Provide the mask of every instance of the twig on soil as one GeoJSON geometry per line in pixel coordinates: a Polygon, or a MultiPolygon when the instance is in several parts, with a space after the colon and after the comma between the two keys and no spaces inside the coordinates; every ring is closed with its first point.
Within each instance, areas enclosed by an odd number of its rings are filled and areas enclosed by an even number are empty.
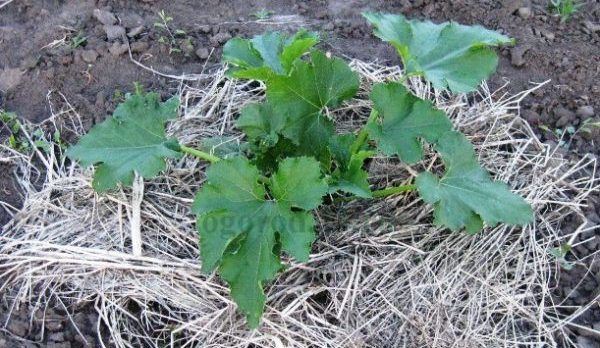
{"type": "Polygon", "coordinates": [[[6,6],[13,2],[15,0],[6,0],[1,3],[0,4],[0,9],[1,9],[6,6]]]}
{"type": "Polygon", "coordinates": [[[144,194],[144,181],[142,177],[136,173],[132,187],[132,191],[131,206],[132,207],[131,214],[131,232],[132,250],[133,256],[137,257],[142,256],[142,246],[141,223],[141,206],[144,194]]]}
{"type": "Polygon", "coordinates": [[[149,71],[156,75],[175,80],[182,81],[180,82],[187,81],[194,81],[201,80],[206,77],[203,72],[198,74],[188,75],[187,74],[177,75],[166,74],[158,71],[150,67],[143,64],[139,61],[134,58],[132,52],[131,47],[129,41],[126,36],[122,36],[123,42],[127,43],[129,56],[131,62],[145,70],[149,71]]]}

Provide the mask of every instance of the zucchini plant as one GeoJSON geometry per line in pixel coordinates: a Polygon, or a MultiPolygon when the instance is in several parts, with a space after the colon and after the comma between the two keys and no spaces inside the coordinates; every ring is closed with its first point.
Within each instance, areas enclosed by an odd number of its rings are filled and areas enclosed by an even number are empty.
{"type": "Polygon", "coordinates": [[[359,77],[343,59],[331,57],[315,48],[319,41],[318,33],[301,31],[290,37],[278,32],[268,32],[250,39],[233,38],[224,46],[223,59],[229,66],[228,74],[233,78],[259,80],[266,84],[266,99],[262,102],[245,105],[235,125],[245,134],[246,143],[244,154],[225,159],[184,145],[166,135],[165,124],[176,117],[178,105],[176,98],[162,103],[156,94],[137,92],[126,99],[106,121],[97,125],[68,150],[68,156],[86,166],[95,165],[92,187],[100,192],[131,184],[136,174],[151,179],[166,168],[166,159],[189,155],[211,162],[191,210],[197,215],[202,267],[207,273],[215,270],[230,285],[231,295],[252,328],[259,326],[266,300],[262,287],[282,270],[282,252],[302,262],[308,261],[312,242],[316,239],[313,211],[321,205],[325,195],[341,195],[348,199],[376,199],[415,190],[434,208],[434,224],[475,234],[486,225],[493,226],[499,223],[522,225],[532,221],[533,213],[529,203],[512,192],[505,183],[494,181],[489,173],[478,163],[473,146],[464,135],[454,129],[446,113],[427,101],[415,96],[404,85],[407,76],[419,76],[438,88],[454,93],[474,91],[482,81],[495,71],[498,59],[493,47],[513,43],[512,39],[483,27],[409,20],[398,14],[364,13],[365,17],[374,28],[375,35],[394,46],[400,55],[405,73],[405,79],[375,84],[370,93],[373,108],[365,125],[358,132],[338,133],[328,111],[355,96],[359,87],[359,77]],[[429,172],[420,173],[413,184],[372,190],[364,164],[367,159],[377,155],[396,157],[410,165],[422,160],[424,144],[430,144],[440,155],[446,171],[442,176],[429,172]]]}

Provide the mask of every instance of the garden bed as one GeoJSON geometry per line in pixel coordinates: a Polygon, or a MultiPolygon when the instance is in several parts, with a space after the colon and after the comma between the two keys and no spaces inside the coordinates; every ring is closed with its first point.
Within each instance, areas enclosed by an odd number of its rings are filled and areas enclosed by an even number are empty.
{"type": "MultiPolygon", "coordinates": [[[[453,20],[466,24],[481,24],[517,38],[517,46],[503,49],[499,69],[488,90],[461,100],[444,100],[438,95],[428,95],[446,109],[451,108],[457,124],[472,138],[486,164],[502,180],[514,182],[538,208],[538,224],[525,232],[502,230],[489,239],[489,231],[473,239],[430,228],[424,209],[412,196],[367,207],[356,204],[323,208],[319,216],[326,231],[316,246],[309,268],[293,267],[270,289],[276,314],[267,315],[270,332],[297,338],[297,344],[321,338],[349,346],[365,341],[376,345],[368,330],[402,330],[405,335],[390,335],[388,341],[444,346],[500,342],[506,338],[568,346],[570,341],[593,347],[600,328],[600,310],[596,304],[599,272],[597,228],[600,204],[594,158],[598,153],[599,129],[584,131],[586,123],[598,121],[600,90],[597,85],[600,50],[600,5],[591,0],[564,25],[548,11],[545,1],[402,1],[392,5],[386,2],[346,1],[313,2],[293,1],[232,3],[216,1],[199,9],[196,1],[150,1],[128,2],[88,1],[43,2],[25,0],[6,2],[0,14],[0,109],[16,112],[20,121],[40,123],[48,139],[57,127],[64,142],[70,142],[106,117],[136,81],[166,97],[179,94],[184,104],[183,119],[171,130],[193,142],[204,136],[228,132],[239,105],[260,97],[260,91],[222,81],[221,46],[229,36],[250,36],[268,30],[297,30],[300,26],[324,32],[325,41],[320,47],[336,54],[382,65],[354,61],[364,83],[401,73],[389,67],[399,63],[394,51],[371,36],[371,30],[359,15],[362,10],[383,10],[436,21],[453,20]],[[170,52],[173,45],[159,41],[164,34],[156,25],[160,9],[173,18],[168,24],[187,33],[175,43],[182,52],[170,52]],[[448,279],[458,273],[473,272],[473,283],[499,271],[506,283],[477,285],[476,297],[463,298],[468,279],[448,279]],[[455,301],[463,312],[478,313],[474,306],[482,294],[497,301],[483,309],[488,322],[440,311],[455,301]],[[119,39],[111,40],[100,20],[113,21],[107,13],[115,16],[115,25],[127,31],[142,30],[129,38],[130,56],[119,39]],[[549,252],[570,239],[576,246],[567,258],[575,267],[566,272],[549,252]],[[285,312],[279,306],[303,290],[310,305],[285,312]],[[397,287],[373,287],[382,271],[397,274],[397,287]],[[427,298],[435,309],[394,301],[384,304],[390,295],[417,302],[427,298]],[[304,286],[287,295],[282,284],[295,279],[304,286]],[[516,273],[523,285],[503,294],[501,285],[509,285],[516,273]],[[386,315],[380,319],[363,307],[373,301],[386,315]],[[489,260],[477,255],[490,244],[495,243],[489,260]],[[305,311],[316,310],[322,316],[307,323],[305,311]],[[412,290],[417,274],[425,274],[423,287],[412,290]],[[509,147],[490,150],[487,144],[501,141],[509,147]],[[317,330],[317,325],[332,321],[326,333],[317,330]],[[449,322],[456,324],[446,332],[435,331],[449,322]],[[385,255],[395,260],[389,264],[376,262],[385,255]],[[312,266],[332,270],[316,275],[312,266]],[[522,169],[507,168],[518,163],[528,163],[522,169]],[[448,262],[441,262],[441,249],[447,253],[448,262]],[[465,120],[476,109],[482,115],[465,120]],[[547,187],[525,187],[534,181],[547,187]],[[539,88],[531,83],[552,80],[539,88]],[[474,269],[477,261],[489,268],[474,269]],[[509,95],[531,90],[509,100],[509,95]],[[466,249],[476,254],[468,261],[466,249]],[[419,321],[437,325],[430,329],[419,321]],[[303,330],[298,338],[290,331],[303,330]],[[354,221],[342,226],[335,221],[354,221]],[[503,332],[489,333],[492,326],[503,332]],[[437,295],[435,286],[445,286],[437,295]],[[188,38],[194,48],[185,47],[188,38]],[[261,9],[269,10],[263,19],[261,9]]],[[[124,244],[78,245],[61,225],[46,221],[48,209],[57,213],[50,218],[75,222],[89,228],[99,228],[90,221],[70,220],[60,214],[68,207],[73,215],[81,201],[63,201],[66,197],[92,197],[86,174],[42,152],[20,154],[4,149],[0,164],[4,174],[0,179],[0,224],[10,222],[2,231],[2,262],[16,262],[7,255],[26,250],[29,258],[22,266],[35,264],[68,274],[76,265],[43,261],[39,258],[68,256],[88,262],[80,247],[117,251],[104,266],[125,265],[123,272],[106,275],[123,279],[123,273],[144,264],[130,281],[147,279],[151,263],[163,259],[153,254],[148,264],[131,258],[124,244]],[[60,230],[51,241],[47,225],[60,230]]],[[[41,287],[17,286],[23,293],[7,292],[0,320],[7,322],[0,346],[21,337],[40,342],[84,346],[98,335],[90,322],[100,323],[96,313],[106,314],[122,305],[106,307],[107,300],[89,295],[93,284],[73,282],[73,276],[57,282],[51,275],[34,274],[41,287]],[[40,334],[41,322],[33,310],[49,302],[53,324],[40,334]],[[67,299],[89,304],[83,308],[58,301],[43,285],[48,284],[67,299]]],[[[183,201],[165,208],[176,216],[159,216],[152,241],[164,241],[158,230],[182,222],[184,254],[146,244],[193,274],[197,269],[190,217],[183,201]]],[[[121,226],[107,235],[126,229],[128,191],[100,202],[106,214],[120,210],[121,226]]],[[[166,184],[197,185],[203,177],[190,175],[173,162],[174,173],[183,176],[180,183],[163,178],[148,185],[161,197],[166,184]]],[[[215,279],[201,280],[214,288],[222,306],[210,304],[228,317],[228,331],[239,321],[215,279]]],[[[395,163],[375,163],[381,180],[407,180],[411,174],[395,163]]],[[[159,304],[145,299],[139,303],[149,305],[145,324],[162,325],[155,313],[180,309],[179,303],[159,304]]],[[[105,340],[117,331],[137,336],[139,327],[113,327],[114,318],[101,325],[105,340]]],[[[224,344],[252,342],[255,337],[237,331],[230,339],[218,338],[224,344]]],[[[151,281],[171,281],[170,266],[161,265],[151,281]]],[[[193,299],[197,311],[166,320],[201,318],[205,309],[193,299]]],[[[353,130],[363,114],[341,125],[353,130]]],[[[90,259],[105,262],[107,256],[93,251],[90,259]]],[[[9,132],[3,125],[0,138],[5,144],[9,132]]],[[[277,345],[260,335],[259,345],[277,345]]],[[[100,210],[76,218],[100,216],[100,210]]],[[[138,305],[124,308],[139,315],[138,305]]],[[[121,292],[102,288],[121,299],[121,292]]],[[[148,337],[167,337],[152,330],[148,337]]],[[[424,88],[414,81],[413,87],[425,94],[424,88]]],[[[203,332],[195,326],[186,332],[203,332]]]]}

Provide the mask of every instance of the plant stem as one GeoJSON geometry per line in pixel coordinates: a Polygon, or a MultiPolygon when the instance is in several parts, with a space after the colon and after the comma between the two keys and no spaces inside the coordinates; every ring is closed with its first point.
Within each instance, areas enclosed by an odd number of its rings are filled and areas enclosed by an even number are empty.
{"type": "Polygon", "coordinates": [[[202,151],[195,149],[182,145],[180,145],[180,148],[181,152],[191,155],[204,160],[208,161],[212,163],[219,162],[217,161],[222,160],[218,157],[202,151]]]}
{"type": "MultiPolygon", "coordinates": [[[[194,149],[180,144],[180,148],[181,152],[191,155],[196,157],[210,162],[213,163],[217,162],[221,160],[222,159],[218,157],[205,152],[200,150],[194,149]]],[[[259,181],[264,184],[266,184],[270,183],[270,179],[267,177],[263,175],[259,176],[259,181]]]]}
{"type": "Polygon", "coordinates": [[[366,124],[363,127],[360,131],[358,135],[356,140],[354,142],[351,147],[351,153],[357,153],[365,142],[368,140],[368,132],[366,126],[367,125],[371,122],[375,121],[378,116],[378,112],[374,109],[372,109],[372,110],[366,124]]]}
{"type": "Polygon", "coordinates": [[[268,176],[260,175],[258,181],[263,184],[267,185],[271,183],[270,178],[266,177],[268,176]]]}
{"type": "Polygon", "coordinates": [[[416,185],[403,185],[399,186],[395,186],[386,188],[381,190],[373,191],[372,193],[373,197],[378,198],[382,198],[401,193],[409,191],[412,191],[416,189],[416,185]]]}

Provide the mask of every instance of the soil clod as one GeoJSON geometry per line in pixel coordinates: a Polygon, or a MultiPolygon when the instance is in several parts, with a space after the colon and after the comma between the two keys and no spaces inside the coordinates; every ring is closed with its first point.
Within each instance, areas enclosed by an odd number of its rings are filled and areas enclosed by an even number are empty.
{"type": "Polygon", "coordinates": [[[101,23],[105,25],[113,25],[117,23],[117,19],[114,14],[108,11],[97,9],[96,8],[93,12],[93,16],[101,23]]]}
{"type": "Polygon", "coordinates": [[[125,30],[122,26],[114,25],[105,25],[104,28],[108,40],[111,41],[115,40],[120,39],[125,36],[125,30]]]}

